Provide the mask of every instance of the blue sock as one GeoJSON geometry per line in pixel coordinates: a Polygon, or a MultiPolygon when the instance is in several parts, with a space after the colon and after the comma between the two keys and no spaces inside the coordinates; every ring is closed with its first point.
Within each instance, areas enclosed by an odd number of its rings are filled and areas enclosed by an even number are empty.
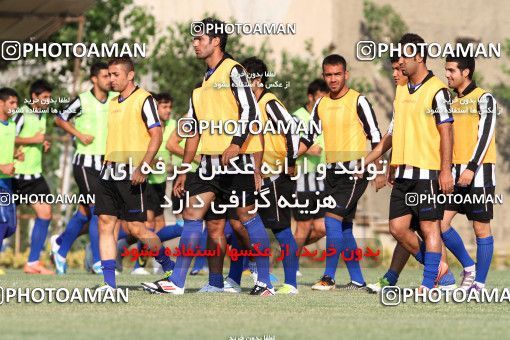
{"type": "Polygon", "coordinates": [[[298,258],[296,254],[298,247],[290,227],[284,229],[274,233],[275,236],[279,243],[282,250],[286,251],[288,244],[289,252],[287,255],[285,252],[283,259],[283,264],[285,279],[285,283],[297,288],[297,280],[296,276],[297,268],[298,258]]]}
{"type": "Polygon", "coordinates": [[[161,247],[155,259],[162,267],[164,272],[166,272],[174,269],[175,265],[175,262],[170,259],[170,257],[165,254],[165,250],[164,247],[161,247]]]}
{"type": "Polygon", "coordinates": [[[392,286],[396,285],[397,282],[399,277],[399,274],[395,271],[391,269],[389,269],[384,276],[388,281],[391,286],[392,286]]]}
{"type": "MultiPolygon", "coordinates": [[[[206,257],[204,256],[199,256],[195,257],[194,265],[191,271],[196,270],[200,270],[204,268],[206,264],[206,257]]],[[[208,234],[206,229],[205,227],[200,239],[200,250],[203,251],[207,248],[207,238],[208,234]]]]}
{"type": "Polygon", "coordinates": [[[119,230],[118,236],[118,240],[124,239],[128,237],[127,233],[123,230],[122,225],[119,230]]]}
{"type": "Polygon", "coordinates": [[[41,251],[43,250],[47,235],[49,224],[50,226],[50,220],[40,219],[41,218],[36,218],[32,233],[30,251],[28,259],[28,262],[34,262],[39,260],[41,251]]]}
{"type": "Polygon", "coordinates": [[[57,245],[59,245],[60,246],[63,240],[63,237],[65,233],[65,231],[57,237],[56,240],[57,245]]]}
{"type": "Polygon", "coordinates": [[[441,252],[436,253],[434,252],[425,252],[424,261],[424,271],[422,285],[430,289],[434,287],[435,281],[437,277],[441,258],[441,252]]]}
{"type": "Polygon", "coordinates": [[[174,224],[176,225],[168,225],[164,227],[159,231],[158,230],[157,235],[160,239],[162,243],[163,242],[179,237],[180,237],[183,231],[183,226],[178,224],[174,224]]]}
{"type": "Polygon", "coordinates": [[[443,241],[445,245],[460,262],[464,268],[471,266],[475,264],[473,260],[468,253],[460,236],[454,228],[451,227],[441,235],[443,241]]]}
{"type": "Polygon", "coordinates": [[[219,288],[224,288],[223,277],[221,273],[215,273],[209,272],[209,284],[212,286],[219,288]]]}
{"type": "Polygon", "coordinates": [[[325,271],[324,274],[329,276],[334,280],[336,272],[342,248],[343,237],[342,230],[342,222],[334,218],[325,215],[326,237],[326,249],[335,248],[336,252],[334,255],[326,257],[325,271]]]}
{"type": "Polygon", "coordinates": [[[422,264],[424,264],[425,251],[426,247],[424,242],[421,239],[419,242],[420,246],[420,250],[418,253],[414,254],[413,255],[418,262],[422,264]]]}
{"type": "MultiPolygon", "coordinates": [[[[58,253],[61,256],[65,258],[70,249],[71,249],[72,245],[77,238],[81,230],[85,224],[90,219],[85,215],[83,215],[78,209],[75,214],[71,217],[63,234],[61,234],[62,240],[58,253]]],[[[35,225],[34,228],[35,231],[35,225]]]]}
{"type": "MultiPolygon", "coordinates": [[[[184,226],[183,231],[181,236],[179,244],[180,249],[184,245],[186,248],[191,247],[194,251],[199,243],[201,235],[203,230],[203,220],[184,220],[184,226]]],[[[169,279],[171,281],[179,287],[183,288],[185,284],[186,276],[190,266],[192,258],[189,256],[179,256],[177,258],[173,272],[169,279]]]]}
{"type": "MultiPolygon", "coordinates": [[[[237,259],[237,261],[235,261],[231,260],[230,265],[228,277],[235,281],[236,283],[240,285],[241,281],[242,274],[244,267],[244,261],[246,257],[242,256],[237,259]]],[[[239,244],[239,242],[235,234],[236,233],[232,233],[231,238],[231,247],[234,249],[241,250],[241,248],[239,244]]]]}
{"type": "Polygon", "coordinates": [[[476,238],[477,246],[477,255],[476,272],[475,281],[484,284],[486,280],[492,259],[493,255],[494,247],[494,242],[493,235],[485,238],[476,238]]]}
{"type": "Polygon", "coordinates": [[[249,266],[249,257],[245,257],[243,261],[243,272],[244,270],[248,270],[250,269],[249,266]]]}
{"type": "MultiPolygon", "coordinates": [[[[259,249],[263,253],[265,249],[270,248],[270,241],[267,233],[263,223],[259,215],[257,215],[243,224],[246,228],[248,232],[250,240],[251,245],[255,244],[260,243],[259,249]]],[[[272,288],[269,272],[270,259],[266,256],[256,256],[255,260],[257,267],[258,277],[258,281],[262,282],[266,284],[268,288],[272,288]]]]}
{"type": "MultiPolygon", "coordinates": [[[[346,251],[346,255],[349,251],[354,252],[357,248],[357,244],[352,231],[353,222],[347,222],[343,221],[342,224],[343,246],[342,249],[346,251]]],[[[365,284],[365,281],[362,274],[361,267],[359,261],[354,260],[346,261],[346,266],[348,270],[351,281],[362,285],[365,284]]]]}
{"type": "Polygon", "coordinates": [[[99,243],[98,220],[98,216],[94,214],[94,207],[90,207],[91,214],[91,218],[89,222],[89,235],[91,246],[91,250],[93,258],[94,263],[100,262],[99,243]]]}
{"type": "Polygon", "coordinates": [[[114,288],[116,288],[115,268],[116,264],[115,259],[110,259],[112,260],[102,260],[101,263],[103,272],[104,282],[110,286],[114,288]]]}
{"type": "Polygon", "coordinates": [[[2,244],[6,234],[7,234],[7,230],[8,228],[7,224],[1,223],[0,226],[0,252],[2,249],[2,244]]]}

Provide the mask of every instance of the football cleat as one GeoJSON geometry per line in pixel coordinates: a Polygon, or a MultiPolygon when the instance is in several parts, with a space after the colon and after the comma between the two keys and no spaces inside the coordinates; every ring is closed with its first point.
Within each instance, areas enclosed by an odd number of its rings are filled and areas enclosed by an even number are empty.
{"type": "Polygon", "coordinates": [[[324,276],[311,287],[312,290],[319,290],[324,291],[331,290],[335,289],[336,285],[334,280],[329,276],[327,275],[322,275],[324,276]]]}
{"type": "Polygon", "coordinates": [[[289,284],[284,284],[284,285],[277,290],[276,289],[276,294],[294,295],[298,294],[298,289],[295,287],[289,284]]]}
{"type": "Polygon", "coordinates": [[[389,281],[385,277],[381,277],[377,283],[369,284],[367,286],[367,291],[372,294],[376,294],[380,293],[383,288],[390,285],[389,281]]]}
{"type": "Polygon", "coordinates": [[[232,279],[228,277],[224,280],[224,292],[231,293],[241,293],[241,286],[238,284],[232,279]]]}
{"type": "Polygon", "coordinates": [[[255,285],[250,292],[250,295],[267,296],[274,296],[275,294],[274,288],[268,288],[266,284],[262,282],[258,281],[255,285]]]}

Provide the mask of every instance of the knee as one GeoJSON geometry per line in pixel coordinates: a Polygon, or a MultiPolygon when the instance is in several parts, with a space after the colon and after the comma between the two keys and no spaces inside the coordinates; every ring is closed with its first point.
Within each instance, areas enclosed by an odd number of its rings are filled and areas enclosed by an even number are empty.
{"type": "Polygon", "coordinates": [[[399,240],[403,238],[405,232],[404,232],[403,228],[390,223],[389,230],[392,236],[397,240],[399,240]]]}

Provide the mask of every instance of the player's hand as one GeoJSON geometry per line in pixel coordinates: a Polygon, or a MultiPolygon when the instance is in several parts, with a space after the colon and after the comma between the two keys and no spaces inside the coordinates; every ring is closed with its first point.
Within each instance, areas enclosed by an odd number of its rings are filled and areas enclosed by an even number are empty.
{"type": "Polygon", "coordinates": [[[176,197],[182,197],[183,194],[185,190],[184,191],[184,186],[186,179],[186,174],[180,174],[175,181],[173,192],[176,197]]]}
{"type": "Polygon", "coordinates": [[[0,165],[0,172],[4,174],[9,176],[13,176],[14,174],[15,169],[14,167],[14,163],[10,163],[6,164],[0,165]]]}
{"type": "Polygon", "coordinates": [[[140,167],[137,167],[133,173],[131,179],[131,184],[134,185],[138,185],[144,183],[146,180],[147,175],[143,174],[140,167]]]}
{"type": "Polygon", "coordinates": [[[240,147],[238,145],[234,144],[230,144],[224,152],[223,151],[222,158],[222,165],[224,166],[228,166],[230,162],[230,160],[238,155],[240,151],[240,147]]]}
{"type": "Polygon", "coordinates": [[[312,145],[306,152],[306,154],[314,156],[320,156],[322,152],[322,148],[318,145],[312,145]]]}
{"type": "Polygon", "coordinates": [[[461,173],[461,174],[457,183],[458,186],[465,187],[470,186],[474,177],[474,173],[472,170],[466,169],[461,173]]]}
{"type": "Polygon", "coordinates": [[[34,144],[41,144],[45,142],[45,136],[42,132],[38,132],[33,138],[34,138],[34,144]]]}
{"type": "Polygon", "coordinates": [[[394,185],[395,181],[395,167],[389,166],[386,175],[387,179],[387,183],[392,186],[394,185]]]}
{"type": "Polygon", "coordinates": [[[85,134],[81,134],[77,136],[78,138],[83,144],[88,145],[92,143],[94,139],[94,136],[85,134]]]}
{"type": "Polygon", "coordinates": [[[24,153],[22,149],[23,148],[19,148],[15,151],[14,158],[19,161],[24,161],[24,153]]]}
{"type": "Polygon", "coordinates": [[[375,178],[373,182],[373,186],[375,187],[375,191],[377,192],[386,185],[387,179],[385,174],[378,174],[375,178]]]}
{"type": "Polygon", "coordinates": [[[259,192],[261,191],[262,185],[263,179],[262,181],[262,176],[261,172],[257,170],[257,171],[254,172],[255,191],[259,192]]]}
{"type": "Polygon", "coordinates": [[[43,148],[44,152],[48,152],[48,150],[49,150],[51,146],[51,142],[47,141],[49,140],[44,140],[42,144],[43,144],[43,148]]]}
{"type": "Polygon", "coordinates": [[[449,194],[453,192],[453,177],[451,171],[440,171],[439,178],[439,182],[440,190],[445,194],[449,194]]]}
{"type": "Polygon", "coordinates": [[[289,165],[287,168],[287,174],[292,177],[295,176],[295,172],[296,170],[295,166],[290,167],[289,165]]]}

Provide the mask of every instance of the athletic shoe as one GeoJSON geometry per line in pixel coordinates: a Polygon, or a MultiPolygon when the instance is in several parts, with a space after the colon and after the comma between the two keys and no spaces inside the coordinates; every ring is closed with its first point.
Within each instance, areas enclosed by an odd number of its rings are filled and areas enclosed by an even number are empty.
{"type": "Polygon", "coordinates": [[[475,290],[478,294],[479,293],[486,288],[478,286],[476,283],[474,283],[469,287],[468,292],[475,290]]]}
{"type": "Polygon", "coordinates": [[[241,286],[238,284],[232,279],[228,277],[224,280],[224,292],[231,293],[241,293],[241,286]]]}
{"type": "Polygon", "coordinates": [[[142,287],[147,291],[154,294],[167,294],[180,295],[184,294],[184,288],[181,288],[175,285],[173,282],[166,279],[162,279],[154,282],[146,282],[142,283],[142,287]]]}
{"type": "Polygon", "coordinates": [[[61,256],[57,254],[56,253],[54,257],[53,255],[55,267],[56,268],[56,272],[58,275],[62,275],[66,274],[67,270],[67,264],[65,260],[60,260],[61,256]]]}
{"type": "Polygon", "coordinates": [[[448,269],[447,273],[446,274],[442,276],[438,283],[438,288],[439,288],[444,291],[448,291],[456,289],[457,287],[453,273],[448,269]]]}
{"type": "Polygon", "coordinates": [[[381,277],[377,283],[369,284],[366,286],[368,292],[372,294],[376,294],[380,293],[383,288],[387,286],[390,286],[390,284],[387,278],[385,277],[381,277]]]}
{"type": "MultiPolygon", "coordinates": [[[[92,267],[92,273],[100,275],[104,274],[103,273],[102,266],[100,261],[99,261],[95,263],[94,263],[92,267]]],[[[117,276],[117,272],[116,270],[116,274],[117,276]]]]}
{"type": "Polygon", "coordinates": [[[357,284],[351,281],[351,282],[348,283],[343,285],[339,285],[337,288],[341,290],[367,290],[367,286],[365,282],[363,285],[361,285],[357,284]]]}
{"type": "Polygon", "coordinates": [[[295,287],[289,284],[284,284],[284,285],[277,290],[276,289],[276,294],[280,294],[293,295],[298,294],[298,289],[295,287]]]}
{"type": "Polygon", "coordinates": [[[56,273],[55,272],[44,267],[40,262],[41,261],[38,261],[31,265],[30,266],[27,262],[24,266],[24,272],[28,274],[36,274],[49,275],[53,275],[56,273]]]}
{"type": "Polygon", "coordinates": [[[250,272],[250,276],[251,276],[254,282],[254,284],[256,284],[258,279],[258,274],[257,269],[256,262],[249,261],[248,264],[250,272]]]}
{"type": "Polygon", "coordinates": [[[461,277],[462,279],[460,288],[464,290],[469,290],[474,283],[476,272],[475,270],[471,271],[462,270],[461,277]]]}
{"type": "Polygon", "coordinates": [[[270,278],[270,282],[273,283],[278,282],[279,280],[277,276],[271,273],[269,273],[270,278]]]}
{"type": "Polygon", "coordinates": [[[336,284],[335,283],[335,279],[334,281],[331,277],[327,275],[323,275],[321,279],[314,284],[310,289],[315,290],[326,291],[335,289],[336,284]]]}
{"type": "Polygon", "coordinates": [[[298,270],[297,269],[296,275],[297,277],[301,277],[304,275],[298,270]]]}
{"type": "Polygon", "coordinates": [[[198,293],[222,293],[224,292],[224,288],[221,288],[213,286],[209,284],[207,284],[199,290],[198,293]]]}
{"type": "Polygon", "coordinates": [[[262,282],[258,281],[255,285],[250,292],[250,295],[267,296],[274,296],[275,294],[274,288],[268,288],[266,284],[262,282]]]}
{"type": "Polygon", "coordinates": [[[139,268],[134,269],[131,271],[131,275],[150,275],[150,274],[146,269],[142,267],[137,267],[139,268]]]}
{"type": "Polygon", "coordinates": [[[112,287],[106,283],[103,283],[103,284],[99,286],[95,289],[96,291],[105,292],[109,291],[113,292],[117,291],[115,290],[117,289],[112,287]]]}
{"type": "Polygon", "coordinates": [[[55,264],[55,260],[54,258],[58,251],[60,247],[57,243],[56,241],[59,236],[60,235],[52,235],[50,238],[50,247],[51,245],[50,257],[54,264],[55,264]]]}

